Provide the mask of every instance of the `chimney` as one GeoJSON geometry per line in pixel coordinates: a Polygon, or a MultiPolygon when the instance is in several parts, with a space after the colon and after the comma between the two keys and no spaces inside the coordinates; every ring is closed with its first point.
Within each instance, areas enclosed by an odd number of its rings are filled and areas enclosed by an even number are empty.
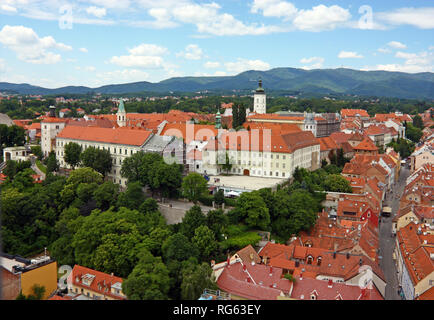
{"type": "Polygon", "coordinates": [[[268,275],[272,276],[273,270],[272,266],[270,266],[270,274],[268,275]]]}
{"type": "Polygon", "coordinates": [[[246,272],[247,272],[247,269],[246,265],[243,265],[243,271],[246,272]]]}
{"type": "Polygon", "coordinates": [[[336,251],[334,251],[333,254],[333,259],[336,259],[336,251]]]}
{"type": "Polygon", "coordinates": [[[350,255],[349,251],[346,255],[346,258],[349,259],[350,259],[350,255]]]}
{"type": "Polygon", "coordinates": [[[303,273],[300,273],[300,282],[303,278],[303,273]]]}
{"type": "Polygon", "coordinates": [[[328,280],[328,288],[332,288],[333,286],[333,282],[330,278],[330,280],[328,280]]]}
{"type": "Polygon", "coordinates": [[[359,260],[359,265],[362,266],[363,262],[361,258],[359,260]]]}

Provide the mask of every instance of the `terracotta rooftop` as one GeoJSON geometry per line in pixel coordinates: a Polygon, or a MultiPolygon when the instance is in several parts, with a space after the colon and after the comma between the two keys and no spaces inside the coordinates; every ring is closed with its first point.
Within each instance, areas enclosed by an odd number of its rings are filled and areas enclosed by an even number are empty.
{"type": "Polygon", "coordinates": [[[146,130],[140,129],[118,128],[111,129],[109,128],[87,127],[67,126],[58,134],[57,138],[85,141],[100,142],[114,144],[137,146],[141,146],[147,141],[151,134],[151,132],[146,130]]]}

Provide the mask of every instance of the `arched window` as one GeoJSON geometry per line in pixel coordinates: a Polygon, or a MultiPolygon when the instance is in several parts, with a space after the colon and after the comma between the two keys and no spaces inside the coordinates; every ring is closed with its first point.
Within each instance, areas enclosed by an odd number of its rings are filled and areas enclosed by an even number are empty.
{"type": "Polygon", "coordinates": [[[320,266],[322,261],[322,257],[318,257],[317,260],[317,265],[320,266]]]}

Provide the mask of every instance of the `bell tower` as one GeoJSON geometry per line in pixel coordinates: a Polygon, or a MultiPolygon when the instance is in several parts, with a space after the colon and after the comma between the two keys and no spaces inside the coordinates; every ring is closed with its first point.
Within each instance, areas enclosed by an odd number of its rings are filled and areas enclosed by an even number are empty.
{"type": "Polygon", "coordinates": [[[262,87],[262,80],[259,80],[259,86],[256,90],[254,96],[254,109],[253,111],[257,114],[266,114],[266,95],[264,90],[262,87]]]}
{"type": "Polygon", "coordinates": [[[120,100],[118,109],[117,114],[117,123],[119,127],[123,127],[126,126],[126,112],[122,98],[120,100]]]}

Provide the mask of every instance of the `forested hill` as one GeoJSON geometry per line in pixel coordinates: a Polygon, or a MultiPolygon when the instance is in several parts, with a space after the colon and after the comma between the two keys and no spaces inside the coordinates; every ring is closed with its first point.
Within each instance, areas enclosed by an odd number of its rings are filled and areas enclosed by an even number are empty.
{"type": "Polygon", "coordinates": [[[247,71],[235,76],[213,77],[180,77],[168,79],[158,83],[142,82],[108,85],[97,88],[91,88],[80,86],[71,86],[54,89],[48,89],[27,84],[0,83],[0,91],[4,91],[22,94],[39,94],[43,95],[99,93],[104,94],[116,94],[150,92],[162,93],[169,92],[180,92],[213,91],[217,92],[237,90],[244,90],[249,91],[257,88],[257,79],[261,78],[267,91],[291,92],[321,94],[352,94],[366,96],[390,97],[414,99],[434,99],[434,73],[423,73],[413,74],[397,72],[377,71],[361,71],[341,68],[337,69],[323,69],[309,70],[290,68],[277,68],[267,71],[247,71]]]}

